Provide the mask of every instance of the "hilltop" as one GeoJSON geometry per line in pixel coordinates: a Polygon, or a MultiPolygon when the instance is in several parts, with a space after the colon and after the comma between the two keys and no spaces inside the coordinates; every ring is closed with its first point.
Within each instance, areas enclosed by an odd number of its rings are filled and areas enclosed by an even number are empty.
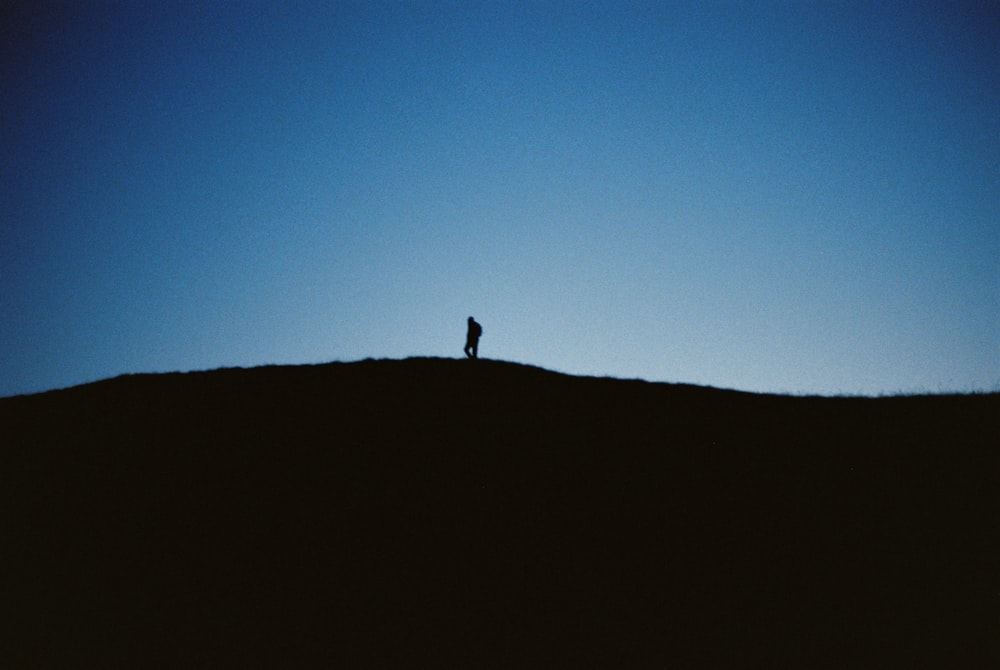
{"type": "Polygon", "coordinates": [[[1000,663],[996,629],[1000,494],[1000,395],[833,398],[783,397],[664,383],[572,376],[497,360],[410,359],[127,376],[44,394],[0,399],[0,479],[5,625],[3,656],[9,667],[681,667],[989,667],[1000,663]]]}

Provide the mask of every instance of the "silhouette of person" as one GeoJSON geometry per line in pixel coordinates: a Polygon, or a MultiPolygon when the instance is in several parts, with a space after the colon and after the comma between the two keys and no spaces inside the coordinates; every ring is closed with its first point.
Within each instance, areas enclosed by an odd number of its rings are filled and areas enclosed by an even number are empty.
{"type": "Polygon", "coordinates": [[[483,332],[480,324],[475,321],[471,315],[468,319],[468,327],[466,343],[464,349],[466,356],[471,359],[478,358],[478,341],[483,332]]]}

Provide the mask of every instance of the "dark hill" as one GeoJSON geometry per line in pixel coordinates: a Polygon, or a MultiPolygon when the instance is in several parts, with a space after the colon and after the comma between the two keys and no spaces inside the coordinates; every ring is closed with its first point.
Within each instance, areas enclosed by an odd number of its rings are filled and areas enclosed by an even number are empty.
{"type": "Polygon", "coordinates": [[[504,362],[412,359],[123,377],[52,393],[0,400],[0,601],[4,612],[0,651],[3,667],[284,668],[580,668],[953,668],[1000,667],[1000,531],[1000,394],[887,398],[793,398],[635,381],[573,377],[504,362]]]}

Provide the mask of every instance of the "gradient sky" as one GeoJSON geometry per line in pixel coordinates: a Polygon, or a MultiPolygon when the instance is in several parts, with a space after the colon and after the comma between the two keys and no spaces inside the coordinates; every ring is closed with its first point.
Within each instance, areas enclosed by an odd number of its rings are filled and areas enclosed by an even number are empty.
{"type": "Polygon", "coordinates": [[[1000,389],[1000,5],[993,2],[367,2],[135,1],[90,3],[75,0],[0,9],[0,395],[39,391],[130,373],[415,356],[461,357],[468,315],[484,324],[480,354],[562,371],[775,392],[838,394],[1000,389]]]}

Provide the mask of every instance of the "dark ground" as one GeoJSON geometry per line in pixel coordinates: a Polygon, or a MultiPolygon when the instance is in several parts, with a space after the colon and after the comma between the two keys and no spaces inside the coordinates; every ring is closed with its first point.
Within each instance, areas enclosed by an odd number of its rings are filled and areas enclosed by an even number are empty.
{"type": "Polygon", "coordinates": [[[0,400],[0,663],[9,668],[386,668],[1000,668],[1000,394],[867,399],[763,396],[680,385],[572,377],[499,361],[414,359],[125,377],[46,394],[0,400]]]}

